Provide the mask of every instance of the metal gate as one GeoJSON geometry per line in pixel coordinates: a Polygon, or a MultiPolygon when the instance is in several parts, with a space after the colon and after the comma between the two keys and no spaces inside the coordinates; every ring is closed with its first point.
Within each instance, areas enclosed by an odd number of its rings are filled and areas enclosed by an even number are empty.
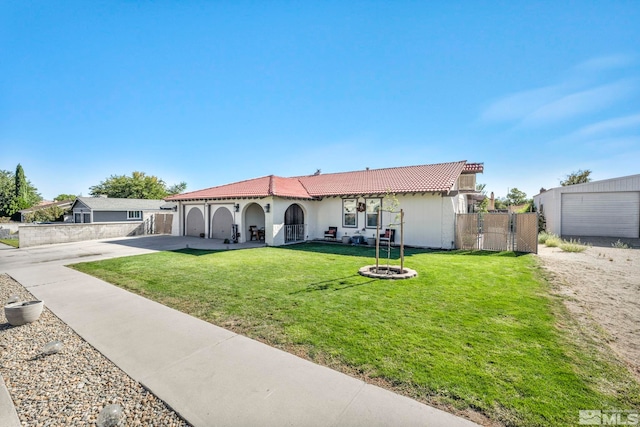
{"type": "Polygon", "coordinates": [[[476,213],[472,214],[456,214],[456,248],[468,250],[509,251],[532,253],[537,253],[538,235],[538,213],[530,213],[512,214],[508,213],[476,213]]]}
{"type": "Polygon", "coordinates": [[[173,214],[156,214],[152,216],[150,229],[148,230],[148,234],[171,234],[172,230],[173,214]]]}

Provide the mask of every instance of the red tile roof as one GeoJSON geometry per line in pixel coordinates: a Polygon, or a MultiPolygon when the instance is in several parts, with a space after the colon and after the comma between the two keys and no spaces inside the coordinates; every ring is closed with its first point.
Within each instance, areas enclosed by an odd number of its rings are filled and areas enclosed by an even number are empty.
{"type": "Polygon", "coordinates": [[[463,173],[483,173],[484,164],[482,163],[466,163],[463,170],[463,173]]]}
{"type": "Polygon", "coordinates": [[[266,177],[257,178],[233,183],[185,193],[168,197],[164,200],[212,199],[218,199],[262,197],[269,196],[272,188],[271,184],[273,176],[264,176],[266,177]]]}
{"type": "Polygon", "coordinates": [[[377,169],[286,178],[271,175],[168,197],[167,200],[219,199],[264,197],[275,196],[305,199],[319,198],[325,196],[382,194],[389,193],[449,192],[462,172],[482,172],[483,168],[482,164],[467,164],[465,160],[459,162],[377,169]]]}

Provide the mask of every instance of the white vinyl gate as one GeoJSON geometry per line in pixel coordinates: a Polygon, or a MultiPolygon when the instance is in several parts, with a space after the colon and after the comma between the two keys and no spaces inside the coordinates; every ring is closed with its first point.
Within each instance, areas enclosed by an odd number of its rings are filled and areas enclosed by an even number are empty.
{"type": "Polygon", "coordinates": [[[562,193],[561,208],[561,234],[567,236],[596,236],[638,238],[640,231],[640,192],[602,192],[600,193],[562,193]]]}

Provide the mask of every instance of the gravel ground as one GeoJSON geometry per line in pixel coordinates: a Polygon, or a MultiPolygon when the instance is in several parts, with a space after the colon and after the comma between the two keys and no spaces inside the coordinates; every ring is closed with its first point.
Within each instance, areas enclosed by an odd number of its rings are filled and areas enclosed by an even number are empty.
{"type": "MultiPolygon", "coordinates": [[[[7,323],[3,309],[0,315],[0,372],[13,399],[22,426],[95,426],[100,411],[107,405],[118,404],[123,406],[125,417],[118,426],[189,426],[189,424],[172,411],[160,400],[138,383],[132,379],[80,337],[47,309],[45,300],[45,307],[38,321],[15,328],[7,323]],[[59,339],[63,344],[62,352],[44,356],[41,351],[46,343],[59,339]]],[[[35,299],[25,288],[6,275],[0,275],[0,301],[4,304],[11,295],[18,295],[22,302],[35,299]]]]}
{"type": "Polygon", "coordinates": [[[549,248],[540,244],[538,254],[544,267],[550,274],[550,278],[556,292],[564,298],[564,303],[575,318],[590,330],[605,332],[606,342],[626,363],[633,374],[640,380],[640,249],[623,249],[608,247],[591,247],[581,253],[564,252],[558,248],[549,248]]]}

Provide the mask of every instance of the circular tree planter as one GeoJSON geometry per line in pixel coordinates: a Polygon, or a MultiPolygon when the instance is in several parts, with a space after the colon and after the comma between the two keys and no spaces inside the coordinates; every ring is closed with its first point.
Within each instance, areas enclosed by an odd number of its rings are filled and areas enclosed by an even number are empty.
{"type": "Polygon", "coordinates": [[[375,265],[369,265],[363,267],[359,269],[359,274],[367,277],[383,279],[407,279],[412,278],[417,276],[417,272],[415,270],[407,268],[401,269],[400,266],[388,266],[390,267],[380,265],[377,269],[375,265]]]}
{"type": "Polygon", "coordinates": [[[41,314],[43,309],[43,301],[29,301],[27,302],[18,302],[9,304],[4,307],[5,316],[10,324],[14,326],[18,326],[37,321],[41,314]]]}

